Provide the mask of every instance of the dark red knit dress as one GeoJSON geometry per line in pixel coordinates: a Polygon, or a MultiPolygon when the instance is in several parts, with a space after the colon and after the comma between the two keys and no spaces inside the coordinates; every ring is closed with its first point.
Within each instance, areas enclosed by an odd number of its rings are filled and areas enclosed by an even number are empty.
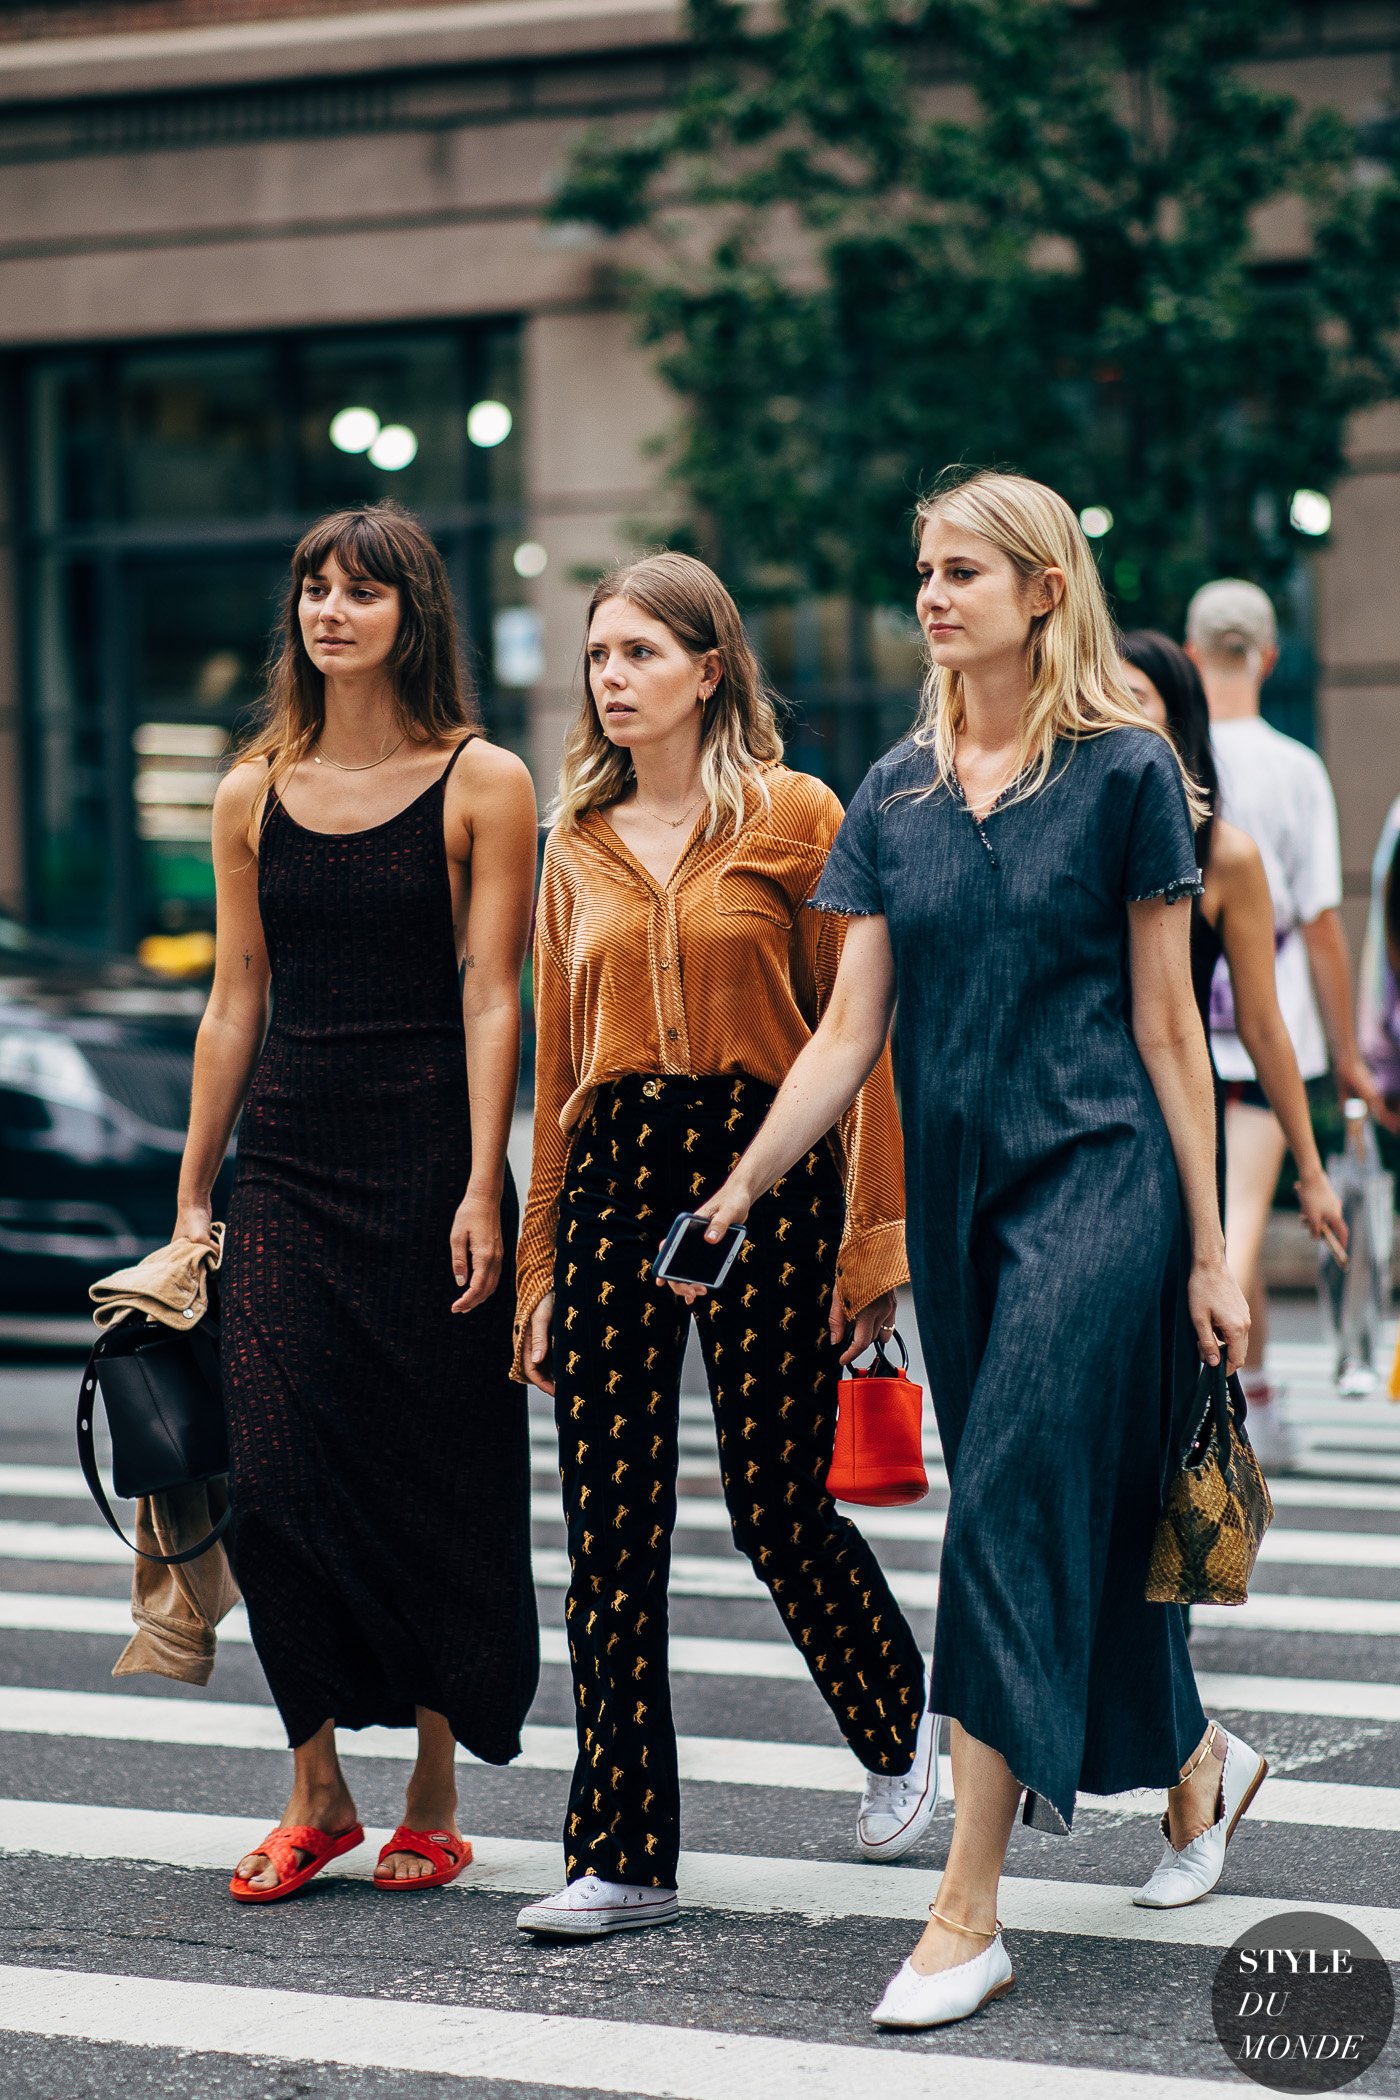
{"type": "Polygon", "coordinates": [[[341,835],[307,831],[272,797],[260,843],[258,893],[272,973],[273,1019],[243,1116],[223,1272],[223,1370],[230,1442],[234,1562],[258,1655],[294,1748],[329,1719],[344,1727],[411,1724],[416,1704],[442,1712],[465,1747],[493,1763],[513,1758],[538,1675],[538,1635],[529,1556],[529,1460],[525,1390],[510,1380],[516,1196],[508,1183],[503,1209],[506,1255],[497,1292],[472,1315],[454,1315],[449,1229],[470,1174],[471,1140],[463,1023],[443,822],[444,784],[445,774],[399,815],[369,829],[341,835]]]}

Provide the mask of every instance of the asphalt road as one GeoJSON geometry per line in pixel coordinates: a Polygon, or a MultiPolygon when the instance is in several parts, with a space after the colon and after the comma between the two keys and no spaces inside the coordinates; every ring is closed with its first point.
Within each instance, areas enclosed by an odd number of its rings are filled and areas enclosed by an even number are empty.
{"type": "MultiPolygon", "coordinates": [[[[234,1622],[207,1690],[112,1676],[130,1569],[84,1499],[69,1449],[74,1364],[37,1355],[0,1365],[0,2096],[7,2100],[209,2095],[211,2100],[380,2100],[380,2096],[662,2094],[693,2100],[901,2100],[906,2093],[1109,2100],[1243,2088],[1213,2035],[1209,1991],[1223,1948],[1257,1915],[1309,1905],[1359,1915],[1391,1963],[1400,1962],[1400,1406],[1332,1399],[1306,1305],[1279,1320],[1276,1357],[1308,1444],[1303,1470],[1278,1483],[1278,1519],[1245,1611],[1198,1613],[1193,1645],[1212,1711],[1268,1754],[1273,1774],[1232,1848],[1224,1891],[1191,1911],[1160,1917],[1126,1901],[1156,1859],[1155,1803],[1084,1801],[1072,1840],[1015,1830],[1003,1905],[1018,1987],[980,2018],[936,2037],[878,2038],[867,2013],[914,1938],[951,1830],[945,1807],[920,1853],[898,1868],[859,1865],[852,1838],[859,1774],[724,1530],[706,1404],[687,1400],[673,1620],[675,1709],[687,1773],[680,1925],[590,1946],[546,1949],[513,1929],[523,1896],[558,1885],[571,1701],[561,1655],[560,1525],[547,1414],[535,1416],[538,1563],[547,1658],[523,1761],[504,1772],[462,1762],[463,1812],[479,1865],[453,1889],[390,1901],[367,1885],[377,1840],[288,1905],[246,1910],[227,1900],[227,1868],[281,1810],[289,1765],[251,1648],[234,1622]]],[[[869,1530],[927,1642],[942,1484],[918,1512],[871,1512],[869,1530]]],[[[399,1816],[407,1739],[374,1734],[346,1761],[365,1823],[387,1829],[399,1816]]],[[[1400,2094],[1397,2038],[1353,2092],[1400,2094]]]]}

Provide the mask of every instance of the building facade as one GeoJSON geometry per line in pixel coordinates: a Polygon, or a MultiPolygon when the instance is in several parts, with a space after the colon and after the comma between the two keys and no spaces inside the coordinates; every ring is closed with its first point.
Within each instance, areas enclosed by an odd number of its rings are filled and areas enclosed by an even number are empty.
{"type": "MultiPolygon", "coordinates": [[[[674,0],[434,0],[399,6],[316,0],[37,0],[0,17],[0,341],[6,409],[0,489],[0,902],[43,923],[114,945],[209,924],[208,799],[231,732],[255,695],[290,546],[309,517],[332,505],[393,492],[424,516],[449,558],[489,723],[549,780],[574,697],[587,578],[664,527],[654,445],[676,413],[618,307],[614,249],[577,229],[547,225],[543,211],[570,145],[590,122],[658,106],[683,55],[674,0]]],[[[1337,780],[1353,928],[1381,815],[1400,785],[1400,406],[1358,419],[1330,538],[1303,584],[1313,629],[1294,664],[1290,725],[1310,727],[1337,780]]],[[[915,665],[906,623],[877,621],[873,665],[851,686],[841,608],[813,606],[770,620],[763,639],[776,677],[809,701],[795,754],[843,786],[909,719],[915,665]]],[[[1400,51],[1400,0],[1282,5],[1262,75],[1293,94],[1367,119],[1389,107],[1400,51]]],[[[1300,234],[1285,211],[1260,224],[1262,250],[1285,257],[1300,234]]]]}

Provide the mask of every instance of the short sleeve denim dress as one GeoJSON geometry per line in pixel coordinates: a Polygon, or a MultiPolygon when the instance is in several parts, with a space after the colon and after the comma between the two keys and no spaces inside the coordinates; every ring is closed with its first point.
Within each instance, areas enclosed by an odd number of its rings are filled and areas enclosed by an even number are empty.
{"type": "Polygon", "coordinates": [[[1173,754],[1157,734],[1128,727],[1057,747],[1047,784],[1019,801],[1013,788],[979,822],[958,791],[939,782],[932,753],[906,740],[873,768],[853,800],[813,900],[816,908],[887,918],[898,977],[897,1057],[906,1147],[909,1258],[919,1325],[950,1482],[930,1704],[1000,1751],[1027,1790],[1026,1821],[1067,1831],[1078,1789],[1099,1793],[1173,1784],[1206,1730],[1178,1607],[1147,1604],[1143,1590],[1162,1482],[1199,1367],[1184,1300],[1189,1240],[1168,1128],[1129,1026],[1128,903],[1200,892],[1187,805],[1173,754]]]}

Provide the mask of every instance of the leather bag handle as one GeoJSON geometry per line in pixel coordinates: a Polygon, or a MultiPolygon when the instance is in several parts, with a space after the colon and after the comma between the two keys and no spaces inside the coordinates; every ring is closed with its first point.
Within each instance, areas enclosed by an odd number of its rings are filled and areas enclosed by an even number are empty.
{"type": "Polygon", "coordinates": [[[1214,1366],[1202,1363],[1198,1385],[1206,1387],[1205,1402],[1198,1414],[1195,1428],[1187,1447],[1186,1466],[1198,1465],[1205,1456],[1213,1433],[1221,1466],[1228,1472],[1231,1454],[1230,1431],[1232,1413],[1241,1428],[1245,1420],[1246,1404],[1238,1377],[1228,1373],[1226,1354],[1222,1343],[1220,1358],[1214,1366]]]}
{"type": "Polygon", "coordinates": [[[197,1558],[210,1549],[223,1535],[231,1521],[232,1509],[228,1507],[202,1541],[177,1553],[164,1554],[142,1548],[126,1536],[108,1501],[98,1467],[95,1446],[95,1418],[98,1387],[97,1368],[113,1336],[121,1327],[105,1331],[98,1339],[89,1355],[80,1386],[76,1427],[78,1459],[88,1489],[108,1526],[133,1554],[167,1565],[180,1565],[197,1558]]]}
{"type": "Polygon", "coordinates": [[[874,1361],[866,1368],[862,1369],[853,1363],[846,1367],[848,1374],[854,1377],[885,1377],[897,1375],[899,1370],[907,1373],[910,1359],[907,1347],[898,1329],[893,1329],[890,1338],[898,1347],[902,1361],[898,1369],[892,1365],[886,1353],[887,1343],[877,1338],[871,1345],[875,1352],[874,1361]]]}

